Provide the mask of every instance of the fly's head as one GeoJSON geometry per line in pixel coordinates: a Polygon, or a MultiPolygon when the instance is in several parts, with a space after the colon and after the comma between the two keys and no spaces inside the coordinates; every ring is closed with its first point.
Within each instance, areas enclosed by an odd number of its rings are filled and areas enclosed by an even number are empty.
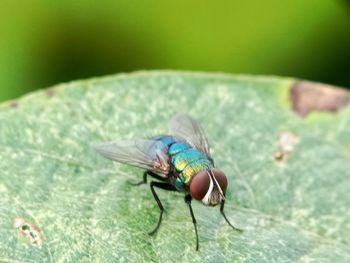
{"type": "Polygon", "coordinates": [[[194,176],[190,184],[190,192],[192,197],[197,200],[202,202],[204,205],[215,206],[220,203],[225,199],[225,194],[228,184],[227,178],[224,173],[220,170],[216,168],[205,170],[200,172],[194,176]]]}

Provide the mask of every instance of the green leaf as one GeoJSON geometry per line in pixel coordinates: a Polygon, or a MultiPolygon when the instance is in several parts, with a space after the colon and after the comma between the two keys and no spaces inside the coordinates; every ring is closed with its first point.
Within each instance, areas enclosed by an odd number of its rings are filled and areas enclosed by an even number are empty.
{"type": "Polygon", "coordinates": [[[350,262],[350,193],[349,189],[350,171],[350,109],[345,108],[337,113],[313,112],[303,119],[291,110],[290,91],[296,81],[292,79],[167,72],[148,72],[123,75],[73,82],[31,94],[14,102],[3,104],[0,108],[0,262],[243,262],[350,262]],[[157,224],[159,210],[147,185],[131,186],[127,181],[141,181],[142,170],[107,160],[96,153],[92,146],[96,143],[119,138],[140,138],[167,133],[168,120],[178,111],[191,113],[201,123],[209,139],[216,165],[227,173],[229,181],[226,210],[227,217],[244,233],[234,232],[222,218],[218,208],[206,207],[196,201],[192,203],[198,223],[200,250],[195,252],[195,235],[189,212],[183,200],[183,194],[158,191],[166,210],[162,224],[156,236],[146,234],[157,224]]]}

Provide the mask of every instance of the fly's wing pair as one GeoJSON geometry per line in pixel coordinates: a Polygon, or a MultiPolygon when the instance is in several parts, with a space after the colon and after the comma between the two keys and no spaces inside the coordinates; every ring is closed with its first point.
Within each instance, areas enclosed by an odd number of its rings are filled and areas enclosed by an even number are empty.
{"type": "Polygon", "coordinates": [[[166,175],[169,171],[169,157],[165,151],[166,147],[162,142],[153,140],[138,140],[120,140],[102,143],[94,147],[100,154],[109,159],[119,162],[149,170],[162,174],[166,175]]]}
{"type": "MultiPolygon", "coordinates": [[[[95,148],[100,154],[109,159],[159,173],[164,175],[168,174],[170,167],[170,161],[167,152],[167,146],[160,141],[156,140],[118,140],[99,144],[95,148]]],[[[209,150],[209,145],[203,130],[196,120],[184,113],[179,113],[173,117],[170,122],[170,134],[175,137],[185,141],[194,147],[202,151],[210,157],[209,150]]]]}
{"type": "Polygon", "coordinates": [[[183,113],[178,113],[171,119],[170,124],[170,134],[177,138],[179,138],[185,141],[191,145],[209,156],[210,156],[209,146],[208,141],[202,128],[196,120],[187,114],[183,113]]]}

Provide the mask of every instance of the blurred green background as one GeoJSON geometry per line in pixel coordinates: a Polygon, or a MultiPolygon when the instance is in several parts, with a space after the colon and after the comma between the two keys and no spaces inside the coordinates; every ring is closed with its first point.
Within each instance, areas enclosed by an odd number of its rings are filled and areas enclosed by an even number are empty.
{"type": "Polygon", "coordinates": [[[14,98],[32,90],[71,80],[143,69],[176,69],[210,71],[222,71],[234,73],[267,74],[298,77],[350,87],[349,63],[350,59],[350,6],[348,1],[326,0],[306,0],[240,1],[234,0],[212,1],[197,0],[165,1],[134,1],[58,1],[40,0],[14,1],[2,0],[0,7],[0,101],[14,98]]]}

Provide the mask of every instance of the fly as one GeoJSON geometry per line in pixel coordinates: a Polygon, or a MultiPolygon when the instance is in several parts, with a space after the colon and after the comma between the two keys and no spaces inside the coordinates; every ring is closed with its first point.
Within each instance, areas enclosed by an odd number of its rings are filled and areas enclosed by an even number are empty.
{"type": "Polygon", "coordinates": [[[170,135],[157,136],[150,139],[143,140],[139,139],[133,140],[120,140],[102,143],[95,147],[100,154],[109,159],[145,169],[143,176],[143,180],[133,185],[146,184],[148,175],[155,179],[150,182],[150,188],[156,202],[160,210],[157,226],[148,234],[152,235],[156,233],[160,226],[162,219],[164,208],[155,190],[157,188],[169,191],[174,191],[181,192],[185,194],[184,200],[188,207],[191,215],[194,226],[196,238],[196,251],[199,247],[197,225],[191,203],[192,199],[200,201],[205,205],[210,206],[215,206],[220,204],[220,212],[228,224],[236,231],[242,231],[230,223],[224,212],[225,196],[228,184],[227,178],[223,172],[214,166],[214,162],[210,154],[208,142],[203,130],[196,120],[184,113],[178,113],[170,120],[170,135]]]}

